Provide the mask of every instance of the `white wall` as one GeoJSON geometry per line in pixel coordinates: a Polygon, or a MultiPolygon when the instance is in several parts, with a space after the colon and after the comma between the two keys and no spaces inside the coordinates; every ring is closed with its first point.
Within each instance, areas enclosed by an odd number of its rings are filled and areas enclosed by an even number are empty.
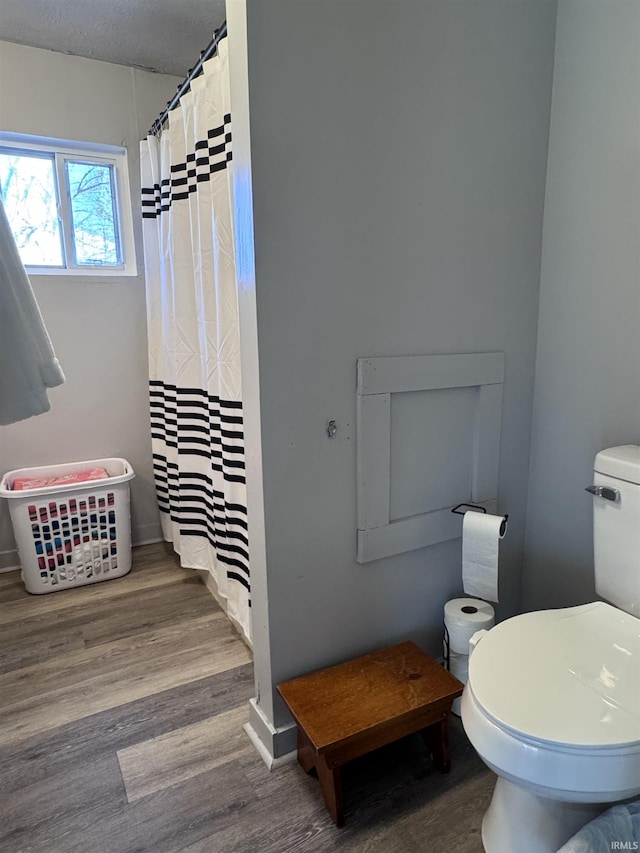
{"type": "MultiPolygon", "coordinates": [[[[256,290],[260,402],[245,397],[247,419],[259,414],[262,422],[262,482],[256,467],[249,471],[250,510],[257,490],[265,508],[264,555],[252,533],[252,574],[261,591],[268,589],[268,604],[254,606],[257,694],[265,731],[271,728],[273,753],[282,751],[288,717],[274,695],[274,685],[285,679],[380,646],[412,638],[437,655],[441,644],[443,602],[461,590],[460,540],[363,565],[356,564],[355,366],[357,357],[504,350],[506,371],[498,505],[512,516],[502,552],[501,615],[511,615],[519,607],[538,302],[541,237],[555,26],[555,2],[504,3],[491,0],[374,3],[306,2],[247,0],[248,64],[255,237],[255,282],[250,275],[242,285],[256,290]],[[327,440],[325,423],[332,417],[339,423],[336,440],[327,440]]],[[[234,43],[233,3],[229,21],[231,61],[240,63],[240,38],[234,43]]],[[[234,112],[235,149],[249,130],[234,112]]]]}
{"type": "MultiPolygon", "coordinates": [[[[57,355],[68,379],[65,384],[48,392],[52,410],[46,414],[0,429],[0,471],[61,462],[122,455],[130,461],[138,474],[132,485],[132,530],[134,542],[160,538],[160,529],[153,488],[148,417],[146,330],[142,247],[139,208],[138,142],[177,87],[177,78],[13,44],[0,42],[0,130],[125,146],[128,150],[139,276],[130,278],[32,277],[33,286],[57,355]]],[[[0,567],[17,563],[6,507],[0,505],[0,567]]]]}
{"type": "Polygon", "coordinates": [[[545,210],[525,572],[524,603],[530,609],[581,604],[595,598],[592,549],[592,497],[582,490],[592,482],[593,459],[601,448],[640,441],[640,3],[623,0],[559,0],[553,97],[545,210]]]}

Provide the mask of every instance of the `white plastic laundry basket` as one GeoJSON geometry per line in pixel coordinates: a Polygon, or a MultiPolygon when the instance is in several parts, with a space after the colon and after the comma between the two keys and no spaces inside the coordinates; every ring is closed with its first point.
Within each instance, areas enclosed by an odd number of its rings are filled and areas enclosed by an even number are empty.
{"type": "Polygon", "coordinates": [[[5,474],[0,481],[0,497],[7,498],[21,565],[23,581],[28,592],[38,594],[99,582],[127,574],[131,567],[130,504],[129,481],[136,475],[126,459],[110,458],[43,467],[14,470],[5,474]],[[109,477],[63,485],[55,485],[14,491],[13,485],[18,478],[39,478],[58,477],[98,467],[107,470],[109,477]]]}

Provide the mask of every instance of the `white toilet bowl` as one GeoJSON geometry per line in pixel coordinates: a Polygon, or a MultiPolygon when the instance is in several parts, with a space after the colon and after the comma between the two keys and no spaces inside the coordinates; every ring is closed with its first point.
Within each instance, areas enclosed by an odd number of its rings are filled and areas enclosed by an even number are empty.
{"type": "Polygon", "coordinates": [[[490,808],[484,817],[482,835],[486,853],[554,853],[581,827],[612,803],[640,796],[640,619],[602,601],[576,607],[524,614],[502,622],[482,637],[470,659],[469,678],[462,699],[462,719],[467,735],[483,760],[499,777],[490,808]]]}

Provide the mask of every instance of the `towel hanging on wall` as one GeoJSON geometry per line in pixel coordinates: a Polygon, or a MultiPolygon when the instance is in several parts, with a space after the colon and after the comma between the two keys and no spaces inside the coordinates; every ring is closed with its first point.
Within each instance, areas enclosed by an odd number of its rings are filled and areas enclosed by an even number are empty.
{"type": "Polygon", "coordinates": [[[0,425],[10,424],[48,411],[50,407],[46,389],[62,384],[66,380],[55,355],[29,280],[21,259],[0,197],[0,425]]]}

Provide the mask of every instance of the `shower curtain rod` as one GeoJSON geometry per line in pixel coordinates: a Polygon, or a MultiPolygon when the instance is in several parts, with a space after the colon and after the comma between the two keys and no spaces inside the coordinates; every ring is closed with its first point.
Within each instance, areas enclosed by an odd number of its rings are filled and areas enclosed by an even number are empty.
{"type": "Polygon", "coordinates": [[[218,30],[215,31],[213,39],[205,49],[201,52],[200,57],[193,68],[189,70],[185,80],[178,88],[176,93],[172,99],[167,102],[167,106],[154,122],[152,126],[148,131],[148,135],[155,135],[160,132],[169,115],[170,111],[176,107],[184,94],[189,90],[191,82],[201,73],[204,62],[213,56],[219,43],[227,34],[227,25],[225,21],[218,30]]]}

